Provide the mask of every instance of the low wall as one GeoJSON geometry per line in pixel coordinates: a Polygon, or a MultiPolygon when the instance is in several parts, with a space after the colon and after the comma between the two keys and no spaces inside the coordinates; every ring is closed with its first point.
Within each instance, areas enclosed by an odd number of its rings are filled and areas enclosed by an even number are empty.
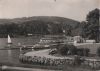
{"type": "Polygon", "coordinates": [[[57,66],[65,64],[65,62],[67,62],[71,64],[73,61],[74,60],[68,59],[56,59],[43,57],[37,56],[32,56],[34,57],[30,56],[20,55],[19,60],[24,63],[38,64],[42,65],[46,65],[57,66]]]}
{"type": "MultiPolygon", "coordinates": [[[[19,58],[20,62],[25,63],[33,64],[37,65],[37,64],[41,65],[52,66],[62,66],[66,64],[75,65],[77,65],[77,62],[75,62],[75,59],[67,58],[68,59],[64,58],[58,59],[60,58],[57,59],[49,58],[37,56],[30,56],[20,55],[19,58]]],[[[92,68],[100,69],[100,60],[88,59],[84,59],[84,61],[81,61],[81,65],[84,66],[86,66],[92,68]]]]}
{"type": "Polygon", "coordinates": [[[98,47],[100,47],[100,43],[81,43],[77,44],[77,47],[80,48],[89,48],[90,50],[90,54],[96,54],[97,52],[98,47]]]}

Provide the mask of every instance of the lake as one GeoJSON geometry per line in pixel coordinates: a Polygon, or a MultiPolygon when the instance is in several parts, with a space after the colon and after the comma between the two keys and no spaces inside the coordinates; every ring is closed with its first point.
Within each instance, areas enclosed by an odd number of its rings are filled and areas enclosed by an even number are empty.
{"type": "MultiPolygon", "coordinates": [[[[11,50],[9,49],[9,50],[3,48],[6,48],[7,45],[7,38],[0,38],[0,65],[7,65],[7,66],[12,66],[13,65],[13,66],[17,66],[17,67],[26,67],[27,68],[29,67],[29,68],[32,67],[32,69],[34,69],[37,68],[36,70],[34,70],[35,71],[37,70],[37,71],[58,71],[58,70],[55,70],[55,69],[57,69],[57,67],[54,68],[54,67],[46,67],[46,66],[43,66],[42,68],[46,68],[46,69],[41,69],[41,66],[37,66],[37,65],[31,65],[31,64],[23,64],[23,63],[19,62],[19,55],[20,55],[20,53],[24,52],[35,51],[31,49],[27,49],[27,50],[22,50],[22,52],[20,52],[20,49],[13,49],[13,50],[11,50]],[[51,69],[54,69],[54,70],[51,70],[51,69]],[[38,69],[38,70],[37,69],[38,69]]],[[[41,37],[21,37],[21,38],[11,38],[12,39],[12,43],[14,44],[11,46],[16,47],[16,45],[18,45],[18,43],[21,43],[22,45],[33,45],[39,42],[41,37]]],[[[13,70],[9,70],[9,69],[3,71],[13,71],[13,70]]],[[[20,71],[20,70],[14,70],[14,71],[20,71]]],[[[25,71],[29,71],[29,70],[25,70],[25,71]]],[[[24,70],[21,70],[21,71],[24,71],[24,70]]],[[[33,71],[33,70],[30,70],[30,71],[33,71]]],[[[0,70],[1,70],[1,67],[0,70]]],[[[59,71],[60,71],[60,70],[59,71]]]]}
{"type": "MultiPolygon", "coordinates": [[[[15,63],[13,64],[20,63],[18,57],[19,59],[20,50],[19,49],[16,49],[12,50],[0,50],[0,64],[1,62],[4,63],[2,62],[6,63],[10,62],[8,63],[15,63]]],[[[39,42],[40,38],[30,37],[24,37],[20,38],[10,38],[12,39],[13,47],[17,47],[14,45],[18,45],[18,43],[21,43],[23,45],[33,45],[39,42]]],[[[7,38],[0,38],[0,49],[5,48],[6,45],[7,47],[7,38]]],[[[22,52],[24,52],[33,51],[30,49],[28,50],[22,50],[22,52]]]]}

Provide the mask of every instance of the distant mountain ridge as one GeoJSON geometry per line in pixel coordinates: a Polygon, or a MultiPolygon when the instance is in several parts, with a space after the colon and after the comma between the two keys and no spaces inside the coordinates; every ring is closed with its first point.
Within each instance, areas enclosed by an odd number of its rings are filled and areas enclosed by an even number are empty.
{"type": "Polygon", "coordinates": [[[34,21],[39,20],[39,21],[52,22],[50,21],[55,22],[57,22],[55,23],[60,22],[66,23],[72,25],[75,25],[80,22],[74,20],[62,17],[50,16],[34,16],[32,17],[24,17],[20,18],[8,19],[0,19],[0,24],[8,23],[8,22],[21,23],[27,21],[34,21]],[[74,23],[75,24],[73,24],[73,23],[74,23]]]}
{"type": "MultiPolygon", "coordinates": [[[[15,24],[24,24],[24,23],[30,24],[31,23],[31,24],[34,24],[34,25],[39,22],[40,23],[41,22],[42,24],[47,24],[48,25],[48,24],[53,24],[52,26],[54,26],[54,24],[59,24],[60,25],[66,26],[66,29],[68,26],[71,26],[72,27],[72,33],[75,33],[75,34],[72,35],[76,35],[79,34],[79,31],[81,31],[81,30],[78,30],[78,29],[80,29],[81,27],[79,27],[80,24],[80,22],[71,19],[65,18],[64,17],[56,17],[56,16],[33,16],[33,17],[14,18],[14,19],[0,19],[0,24],[10,24],[10,23],[15,23],[15,24]],[[75,33],[75,29],[77,29],[77,32],[75,33]],[[77,27],[78,26],[78,27],[77,27]],[[74,32],[73,32],[74,31],[74,32]]],[[[41,26],[41,25],[40,25],[41,26]]]]}

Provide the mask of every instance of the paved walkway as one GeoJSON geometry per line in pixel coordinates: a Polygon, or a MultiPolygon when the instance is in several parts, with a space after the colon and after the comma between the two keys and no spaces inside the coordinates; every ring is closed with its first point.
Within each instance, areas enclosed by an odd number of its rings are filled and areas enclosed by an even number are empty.
{"type": "MultiPolygon", "coordinates": [[[[60,57],[49,55],[49,53],[50,49],[44,49],[46,50],[35,51],[29,52],[24,55],[27,56],[37,56],[49,58],[56,59],[73,59],[73,57],[65,57],[67,56],[63,57],[65,56],[60,57]]],[[[100,61],[100,59],[94,58],[86,58],[86,60],[95,61],[100,61]]]]}
{"type": "Polygon", "coordinates": [[[26,53],[25,56],[37,56],[49,58],[56,59],[66,59],[64,58],[69,59],[73,59],[71,57],[67,57],[61,56],[63,57],[58,57],[50,55],[49,54],[50,49],[46,49],[46,50],[34,51],[26,53]]]}
{"type": "Polygon", "coordinates": [[[0,66],[1,70],[5,70],[14,71],[18,71],[16,70],[21,71],[61,71],[59,70],[52,70],[42,69],[30,68],[18,67],[5,66],[2,66],[1,68],[0,66]]]}

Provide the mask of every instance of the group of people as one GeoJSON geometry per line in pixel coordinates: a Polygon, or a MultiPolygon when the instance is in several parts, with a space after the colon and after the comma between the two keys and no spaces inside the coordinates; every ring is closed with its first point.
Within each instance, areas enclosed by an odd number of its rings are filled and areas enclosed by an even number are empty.
{"type": "Polygon", "coordinates": [[[61,66],[68,63],[68,64],[72,64],[73,62],[73,60],[67,59],[57,59],[44,57],[36,56],[32,56],[34,57],[30,56],[20,55],[19,58],[20,62],[25,63],[33,64],[38,65],[36,64],[41,65],[55,66],[60,66],[61,64],[61,66]]]}

